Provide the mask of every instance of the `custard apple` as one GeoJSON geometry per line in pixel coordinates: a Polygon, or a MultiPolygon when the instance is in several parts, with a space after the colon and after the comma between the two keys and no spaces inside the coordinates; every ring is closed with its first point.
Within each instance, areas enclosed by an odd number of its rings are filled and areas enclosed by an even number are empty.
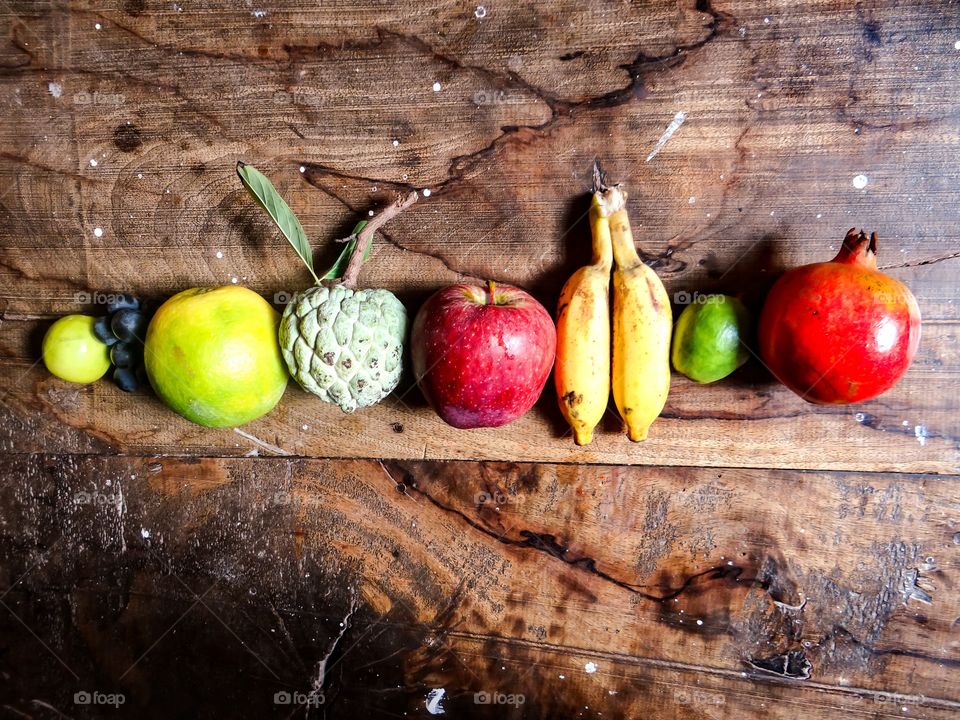
{"type": "Polygon", "coordinates": [[[402,303],[389,291],[382,289],[353,290],[341,284],[316,286],[299,293],[286,308],[279,329],[281,351],[291,374],[304,389],[348,412],[378,403],[397,386],[402,370],[403,345],[408,323],[406,311],[402,303]]]}

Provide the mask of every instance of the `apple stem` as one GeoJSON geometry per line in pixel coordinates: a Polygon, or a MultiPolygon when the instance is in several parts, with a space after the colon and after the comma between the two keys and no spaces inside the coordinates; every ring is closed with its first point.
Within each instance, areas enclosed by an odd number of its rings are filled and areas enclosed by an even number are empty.
{"type": "Polygon", "coordinates": [[[487,285],[489,304],[496,305],[495,296],[495,291],[496,285],[495,281],[491,279],[487,281],[487,285]]]}
{"type": "Polygon", "coordinates": [[[355,288],[359,277],[360,270],[365,258],[368,246],[371,242],[376,231],[387,222],[408,207],[416,202],[419,196],[415,190],[404,196],[398,196],[393,202],[371,218],[357,235],[357,241],[349,260],[340,283],[347,288],[355,288]]]}

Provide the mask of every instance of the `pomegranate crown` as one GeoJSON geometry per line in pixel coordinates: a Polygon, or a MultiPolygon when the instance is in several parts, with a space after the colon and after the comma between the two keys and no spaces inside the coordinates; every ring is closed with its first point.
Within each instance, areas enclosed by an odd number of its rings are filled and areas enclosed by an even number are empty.
{"type": "Polygon", "coordinates": [[[868,238],[864,231],[851,228],[847,233],[842,246],[833,262],[854,263],[860,263],[876,269],[877,235],[874,231],[868,238]]]}

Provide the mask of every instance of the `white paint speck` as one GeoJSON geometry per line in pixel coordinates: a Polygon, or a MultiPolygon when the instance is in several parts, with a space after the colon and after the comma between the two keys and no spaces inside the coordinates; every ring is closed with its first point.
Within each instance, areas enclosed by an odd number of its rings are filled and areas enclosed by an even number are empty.
{"type": "Polygon", "coordinates": [[[301,173],[305,173],[306,169],[304,165],[303,167],[302,164],[299,168],[299,172],[301,173]]]}
{"type": "Polygon", "coordinates": [[[222,251],[218,251],[216,252],[216,256],[218,259],[222,259],[223,257],[223,253],[222,251]]]}
{"type": "Polygon", "coordinates": [[[594,674],[597,670],[597,665],[593,662],[587,662],[584,667],[585,672],[589,674],[594,674]]]}
{"type": "Polygon", "coordinates": [[[268,14],[266,10],[258,9],[251,12],[252,16],[259,19],[264,17],[268,14]]]}
{"type": "Polygon", "coordinates": [[[303,425],[302,426],[302,430],[306,431],[307,430],[309,429],[309,425],[305,424],[303,425]]]}
{"type": "Polygon", "coordinates": [[[771,20],[770,17],[765,17],[763,21],[765,25],[766,24],[770,24],[771,20]]]}
{"type": "Polygon", "coordinates": [[[48,84],[48,90],[51,95],[55,98],[59,98],[62,93],[62,86],[58,83],[51,80],[48,84]]]}
{"type": "Polygon", "coordinates": [[[565,675],[563,674],[559,674],[558,678],[562,680],[565,679],[565,675]]]}
{"type": "Polygon", "coordinates": [[[474,15],[478,19],[482,19],[487,16],[487,9],[481,5],[476,7],[474,15]]]}
{"type": "Polygon", "coordinates": [[[434,82],[432,88],[434,92],[440,92],[442,88],[442,87],[441,83],[437,81],[438,82],[434,82]]]}
{"type": "Polygon", "coordinates": [[[373,217],[375,213],[374,212],[373,210],[369,210],[368,213],[369,216],[372,217],[373,217]]]}
{"type": "Polygon", "coordinates": [[[392,142],[393,146],[395,147],[399,146],[400,142],[398,139],[394,139],[392,142]]]}
{"type": "Polygon", "coordinates": [[[864,189],[868,184],[869,181],[867,176],[864,174],[858,174],[853,178],[852,183],[854,188],[860,190],[864,189]]]}
{"type": "Polygon", "coordinates": [[[954,48],[957,50],[960,50],[960,40],[957,40],[954,44],[954,48]]]}
{"type": "Polygon", "coordinates": [[[430,197],[431,193],[431,189],[427,188],[423,190],[423,196],[426,197],[430,197]]]}
{"type": "Polygon", "coordinates": [[[819,212],[816,216],[817,219],[821,219],[822,218],[822,214],[820,213],[819,212]]]}
{"type": "Polygon", "coordinates": [[[697,618],[696,623],[698,626],[702,626],[703,625],[703,621],[702,619],[698,619],[697,618]]]}
{"type": "Polygon", "coordinates": [[[690,196],[688,200],[688,204],[692,205],[696,203],[696,197],[694,196],[690,196]]]}
{"type": "Polygon", "coordinates": [[[926,444],[928,435],[927,432],[927,428],[923,425],[916,425],[914,428],[914,434],[918,441],[921,446],[923,446],[926,444]]]}
{"type": "Polygon", "coordinates": [[[149,539],[151,536],[151,531],[145,528],[141,528],[141,536],[145,539],[149,539]]]}
{"type": "Polygon", "coordinates": [[[866,418],[865,414],[861,412],[857,412],[854,416],[855,420],[859,423],[863,423],[866,418]]]}
{"type": "Polygon", "coordinates": [[[687,115],[686,111],[678,111],[671,122],[663,133],[646,159],[646,163],[653,159],[682,125],[686,119],[687,115]]]}
{"type": "Polygon", "coordinates": [[[95,159],[91,158],[89,161],[89,164],[93,167],[97,167],[98,163],[99,162],[95,159]]]}
{"type": "Polygon", "coordinates": [[[426,710],[432,715],[441,715],[445,713],[442,703],[445,692],[445,688],[435,688],[428,693],[426,701],[426,710]]]}
{"type": "Polygon", "coordinates": [[[143,179],[143,175],[142,173],[138,173],[137,176],[138,179],[143,179]]]}
{"type": "Polygon", "coordinates": [[[102,28],[102,24],[98,22],[96,23],[95,24],[95,29],[97,30],[101,30],[102,28]]]}
{"type": "Polygon", "coordinates": [[[98,227],[94,228],[93,233],[95,237],[102,237],[104,232],[102,228],[98,227]]]}
{"type": "Polygon", "coordinates": [[[238,278],[236,277],[232,277],[231,279],[231,283],[236,284],[238,283],[238,278]]]}

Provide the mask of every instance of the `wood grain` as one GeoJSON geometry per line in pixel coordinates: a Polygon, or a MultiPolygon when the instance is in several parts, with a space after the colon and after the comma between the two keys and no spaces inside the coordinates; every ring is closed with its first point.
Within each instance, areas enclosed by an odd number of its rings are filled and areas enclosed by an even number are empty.
{"type": "Polygon", "coordinates": [[[960,705],[952,670],[960,660],[955,634],[959,512],[952,481],[902,475],[481,463],[71,457],[6,456],[0,503],[6,510],[0,536],[4,598],[2,667],[14,678],[7,690],[60,707],[78,688],[122,693],[142,717],[169,717],[191,702],[212,710],[224,684],[242,678],[246,708],[233,708],[237,717],[269,715],[275,691],[309,692],[325,653],[339,647],[322,682],[329,713],[423,712],[429,690],[443,687],[452,706],[470,712],[476,691],[526,696],[525,717],[572,717],[585,704],[618,717],[636,717],[652,701],[671,708],[669,717],[786,717],[786,707],[807,708],[821,717],[896,715],[907,704],[911,717],[954,717],[960,705]],[[798,659],[787,677],[761,671],[792,651],[798,659]],[[190,699],[163,692],[171,678],[196,688],[190,699]],[[10,613],[15,613],[50,649],[44,648],[10,613]],[[758,697],[778,711],[755,708],[758,697]]]}
{"type": "Polygon", "coordinates": [[[960,17],[951,3],[728,1],[420,3],[107,0],[40,3],[0,2],[0,579],[0,709],[13,717],[290,717],[435,717],[626,718],[959,718],[956,572],[960,517],[954,484],[960,469],[960,311],[955,300],[960,260],[960,109],[960,17]],[[268,173],[302,219],[322,267],[357,220],[402,189],[432,192],[378,235],[360,283],[394,290],[412,312],[444,283],[490,279],[524,286],[552,310],[563,282],[589,255],[586,196],[591,164],[597,157],[628,190],[635,237],[680,309],[685,293],[738,292],[755,311],[778,272],[832,256],[849,226],[880,233],[880,265],[913,288],[925,320],[919,357],[901,383],[882,398],[853,407],[810,407],[777,384],[756,360],[722,383],[701,387],[675,376],[667,407],[642,446],[627,443],[612,412],[589,448],[574,447],[549,391],[525,418],[501,430],[455,431],[436,419],[408,377],[381,406],[346,416],[291,386],[275,412],[235,432],[204,430],[169,412],[148,391],[125,396],[108,383],[65,385],[38,367],[42,332],[60,314],[95,310],[97,295],[130,290],[154,302],[189,287],[241,283],[277,302],[308,283],[300,263],[241,188],[233,170],[240,158],[268,173]],[[76,705],[75,691],[123,692],[127,702],[117,710],[76,705]],[[275,692],[313,693],[316,708],[275,704],[275,692]],[[651,160],[646,159],[678,111],[686,121],[651,160]],[[514,704],[476,704],[483,692],[513,697],[514,704]]]}
{"type": "Polygon", "coordinates": [[[2,402],[5,421],[0,427],[0,449],[9,452],[42,452],[53,446],[69,452],[86,452],[92,446],[109,453],[183,455],[277,455],[422,459],[469,459],[737,467],[763,467],[948,473],[960,473],[956,380],[960,367],[957,323],[927,323],[918,359],[900,384],[878,400],[851,407],[812,407],[776,383],[759,366],[747,367],[723,383],[701,387],[675,374],[666,409],[643,444],[628,443],[612,405],[594,442],[582,449],[574,444],[549,388],[532,412],[505,428],[465,431],[448,427],[427,407],[409,375],[383,404],[348,415],[308,394],[291,382],[281,403],[268,415],[237,430],[209,430],[195,425],[172,413],[147,391],[128,396],[106,382],[83,387],[63,383],[36,366],[30,348],[31,322],[7,322],[0,326],[0,375],[7,390],[2,402]]]}
{"type": "Polygon", "coordinates": [[[392,288],[415,310],[429,291],[455,279],[491,277],[524,285],[551,308],[565,278],[589,253],[583,203],[590,161],[598,155],[631,191],[631,210],[641,247],[674,294],[727,290],[759,298],[777,270],[831,256],[848,226],[861,225],[881,231],[881,263],[915,290],[927,323],[921,358],[901,385],[882,399],[855,408],[813,409],[788,394],[757,367],[715,387],[695,388],[677,378],[671,400],[648,444],[633,448],[620,438],[613,418],[598,442],[583,451],[573,447],[548,396],[536,412],[508,430],[462,434],[434,420],[408,378],[385,406],[348,418],[291,388],[280,409],[247,431],[293,455],[457,458],[958,472],[955,378],[958,364],[953,280],[960,265],[956,212],[960,160],[944,149],[957,134],[955,20],[935,7],[839,11],[821,3],[778,13],[762,6],[641,9],[549,7],[523,25],[506,6],[483,18],[443,5],[408,18],[357,6],[341,15],[293,4],[256,18],[248,9],[208,6],[203,22],[231,32],[230,48],[197,25],[196,15],[134,4],[8,15],[14,46],[0,82],[13,96],[0,179],[4,218],[0,239],[4,403],[8,416],[2,446],[24,451],[43,449],[41,438],[76,436],[68,451],[99,441],[113,452],[244,454],[254,446],[235,434],[198,431],[145,398],[127,398],[101,387],[73,392],[33,372],[22,378],[23,335],[42,330],[18,326],[82,307],[98,293],[129,289],[159,300],[181,288],[238,281],[274,298],[306,283],[293,255],[246,196],[232,172],[238,157],[254,162],[278,181],[326,258],[357,217],[401,186],[431,187],[433,195],[391,225],[365,270],[364,283],[392,288]],[[651,163],[645,157],[678,109],[688,120],[651,163]],[[863,192],[852,188],[852,176],[862,172],[871,179],[863,192]],[[509,53],[524,36],[524,52],[509,53]]]}

